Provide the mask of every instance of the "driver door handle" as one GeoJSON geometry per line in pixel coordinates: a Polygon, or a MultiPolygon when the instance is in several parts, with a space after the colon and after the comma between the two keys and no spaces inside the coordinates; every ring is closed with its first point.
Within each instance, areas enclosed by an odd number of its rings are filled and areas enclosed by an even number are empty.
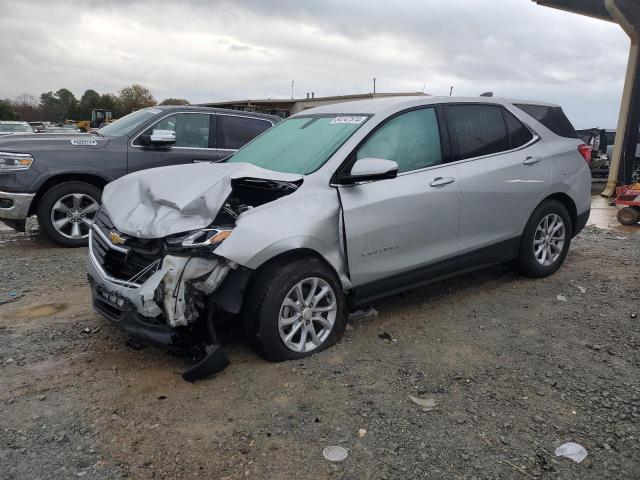
{"type": "Polygon", "coordinates": [[[542,159],[538,156],[527,156],[523,162],[524,165],[532,165],[537,163],[542,159]]]}
{"type": "Polygon", "coordinates": [[[436,177],[430,182],[430,186],[434,187],[443,186],[454,182],[456,178],[450,177],[436,177]]]}

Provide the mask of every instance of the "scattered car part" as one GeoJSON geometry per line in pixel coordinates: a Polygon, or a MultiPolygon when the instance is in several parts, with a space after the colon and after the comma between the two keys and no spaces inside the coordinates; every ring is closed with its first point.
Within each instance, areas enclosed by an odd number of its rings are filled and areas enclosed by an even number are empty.
{"type": "Polygon", "coordinates": [[[323,453],[324,458],[329,461],[334,462],[341,462],[347,459],[348,454],[347,450],[343,447],[339,446],[329,446],[324,448],[323,453]]]}
{"type": "Polygon", "coordinates": [[[577,443],[573,442],[568,442],[555,449],[555,455],[567,457],[577,463],[579,463],[586,458],[588,454],[585,448],[581,445],[577,443]]]}

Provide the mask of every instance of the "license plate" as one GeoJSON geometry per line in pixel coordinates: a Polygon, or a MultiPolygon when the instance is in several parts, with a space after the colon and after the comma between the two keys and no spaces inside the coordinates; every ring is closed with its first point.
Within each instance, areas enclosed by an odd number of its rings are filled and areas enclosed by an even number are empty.
{"type": "Polygon", "coordinates": [[[104,289],[100,288],[99,291],[100,295],[110,302],[110,303],[120,307],[123,307],[124,303],[124,298],[112,292],[109,292],[104,289]]]}

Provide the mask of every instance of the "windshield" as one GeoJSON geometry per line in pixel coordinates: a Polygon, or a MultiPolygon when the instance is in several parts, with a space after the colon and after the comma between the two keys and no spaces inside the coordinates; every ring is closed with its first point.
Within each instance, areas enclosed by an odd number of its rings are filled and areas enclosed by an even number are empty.
{"type": "Polygon", "coordinates": [[[33,132],[33,130],[29,125],[19,124],[0,124],[0,132],[33,132]]]}
{"type": "Polygon", "coordinates": [[[227,161],[231,163],[246,162],[267,169],[280,172],[307,175],[319,169],[340,146],[369,118],[365,115],[333,115],[313,115],[290,118],[276,125],[239,150],[231,157],[227,161]]]}
{"type": "Polygon", "coordinates": [[[147,109],[139,110],[131,113],[98,130],[98,133],[105,136],[119,136],[131,133],[134,133],[135,130],[149,119],[161,111],[153,108],[149,108],[147,109]]]}

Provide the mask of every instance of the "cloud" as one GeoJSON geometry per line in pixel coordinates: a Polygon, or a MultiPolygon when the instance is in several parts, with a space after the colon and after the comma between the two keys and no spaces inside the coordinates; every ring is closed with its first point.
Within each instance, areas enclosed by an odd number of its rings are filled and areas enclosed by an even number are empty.
{"type": "Polygon", "coordinates": [[[146,84],[159,100],[168,97],[186,98],[194,102],[242,98],[289,97],[292,79],[298,96],[314,91],[316,96],[369,92],[373,76],[377,78],[378,91],[422,91],[445,96],[453,85],[455,95],[474,95],[490,90],[501,96],[542,99],[562,104],[576,126],[615,126],[629,43],[619,26],[542,7],[526,0],[433,0],[394,2],[353,0],[262,1],[258,0],[169,2],[152,0],[96,2],[73,0],[56,2],[0,0],[0,27],[4,41],[0,43],[0,97],[12,97],[26,91],[34,94],[66,87],[79,96],[86,88],[112,92],[132,83],[146,84]]]}

